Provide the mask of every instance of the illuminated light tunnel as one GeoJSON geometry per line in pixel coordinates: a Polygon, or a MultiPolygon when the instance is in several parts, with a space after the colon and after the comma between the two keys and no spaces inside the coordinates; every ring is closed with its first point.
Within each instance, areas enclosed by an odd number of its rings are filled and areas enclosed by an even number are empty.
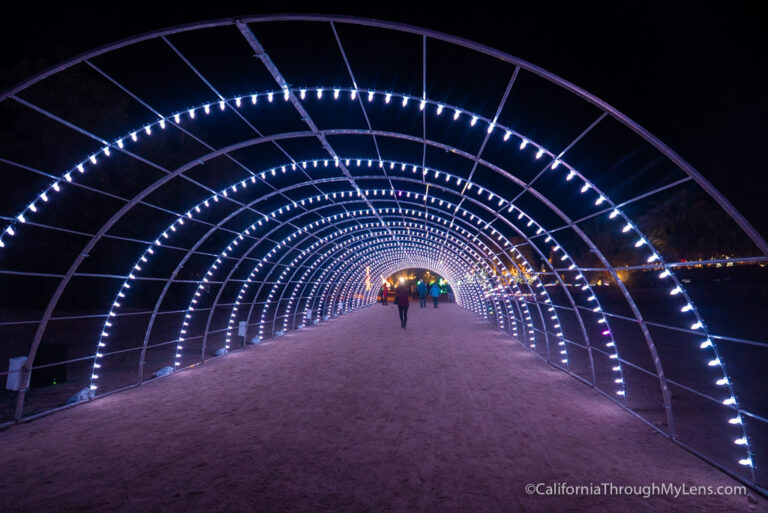
{"type": "Polygon", "coordinates": [[[674,442],[764,494],[768,436],[761,367],[767,348],[745,321],[760,315],[752,306],[735,318],[721,312],[721,299],[739,296],[723,279],[725,271],[764,278],[768,247],[765,240],[700,173],[653,135],[600,99],[543,69],[499,51],[449,35],[397,23],[333,16],[280,15],[220,20],[157,31],[94,50],[37,75],[0,95],[0,117],[19,126],[18,135],[37,133],[34,144],[3,140],[0,155],[4,176],[0,259],[2,360],[24,356],[0,375],[22,385],[3,391],[12,406],[0,412],[4,427],[54,411],[122,390],[246,346],[263,342],[376,303],[380,278],[411,267],[437,272],[450,283],[457,303],[507,333],[549,364],[588,384],[674,442]],[[683,228],[720,240],[717,254],[676,232],[665,214],[687,206],[696,210],[683,228]],[[30,375],[59,379],[57,387],[23,385],[30,375]],[[716,295],[696,284],[714,279],[723,285],[716,295]],[[479,74],[484,80],[469,84],[460,77],[479,74]],[[366,62],[370,54],[380,62],[374,69],[366,62]]]}

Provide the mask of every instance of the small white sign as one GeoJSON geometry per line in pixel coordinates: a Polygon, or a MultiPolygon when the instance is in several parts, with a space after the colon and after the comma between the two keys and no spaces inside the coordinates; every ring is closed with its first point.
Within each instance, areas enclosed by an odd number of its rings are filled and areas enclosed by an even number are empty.
{"type": "Polygon", "coordinates": [[[9,390],[17,391],[29,388],[30,376],[31,373],[23,371],[23,366],[27,360],[27,356],[9,358],[9,372],[7,376],[6,387],[9,390]]]}

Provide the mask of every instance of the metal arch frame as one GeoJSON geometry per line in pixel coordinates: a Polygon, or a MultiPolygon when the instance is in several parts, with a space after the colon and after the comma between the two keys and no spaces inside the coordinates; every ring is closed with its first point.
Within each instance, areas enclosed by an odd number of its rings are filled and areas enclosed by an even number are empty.
{"type": "MultiPolygon", "coordinates": [[[[300,294],[300,297],[307,297],[304,310],[310,312],[317,310],[319,317],[324,317],[322,312],[325,307],[323,302],[327,293],[330,283],[336,283],[335,275],[336,277],[341,270],[336,267],[331,277],[323,286],[323,290],[319,295],[315,293],[317,287],[322,281],[323,277],[335,266],[327,265],[322,271],[318,270],[313,270],[313,274],[319,273],[318,279],[308,280],[305,289],[309,282],[313,282],[313,287],[308,295],[300,294]]],[[[481,303],[482,297],[477,291],[474,285],[470,290],[469,294],[471,298],[477,297],[469,300],[473,305],[475,300],[481,303]]],[[[327,308],[330,314],[333,308],[331,304],[327,308]]],[[[309,267],[313,268],[315,264],[309,267]]]]}
{"type": "MultiPolygon", "coordinates": [[[[688,164],[678,158],[684,166],[666,151],[664,151],[665,146],[661,149],[659,145],[664,146],[650,134],[645,135],[637,130],[638,127],[633,128],[630,124],[624,121],[612,110],[608,110],[603,107],[601,108],[604,112],[608,111],[612,116],[620,121],[645,139],[674,162],[685,172],[690,176],[719,203],[722,208],[737,222],[742,229],[753,241],[761,250],[766,255],[766,247],[765,243],[746,221],[741,218],[739,213],[722,198],[717,191],[708,184],[708,182],[702,183],[703,178],[699,176],[700,180],[685,167],[688,164]],[[744,223],[746,223],[746,228],[744,224],[744,223]]],[[[430,31],[421,31],[410,26],[407,31],[404,27],[409,27],[407,26],[403,26],[398,28],[399,24],[388,24],[383,22],[365,21],[349,21],[348,19],[341,17],[331,17],[341,22],[354,23],[365,25],[369,25],[381,26],[384,28],[392,28],[396,30],[403,30],[407,32],[409,31],[421,33],[426,43],[426,37],[431,37],[434,39],[442,39],[457,44],[461,43],[456,43],[451,39],[457,39],[450,36],[440,35],[439,33],[431,34],[430,31]]],[[[588,101],[597,105],[602,105],[602,103],[598,103],[594,101],[595,99],[584,92],[580,90],[573,90],[578,88],[568,83],[559,83],[548,75],[546,71],[540,70],[540,73],[535,70],[539,69],[529,64],[528,68],[523,64],[523,68],[535,73],[556,83],[562,87],[570,90],[588,101]]],[[[463,46],[495,56],[499,57],[493,53],[499,53],[486,48],[487,47],[475,48],[463,44],[460,46],[463,46]]],[[[248,19],[249,22],[268,21],[275,21],[270,19],[263,19],[266,17],[260,17],[253,19],[248,19]]],[[[187,29],[191,30],[194,28],[202,28],[203,24],[197,24],[193,27],[187,29]]],[[[291,20],[298,19],[296,16],[287,16],[286,19],[291,20]]],[[[319,17],[311,16],[310,19],[316,21],[324,17],[319,17]]],[[[500,60],[508,60],[503,58],[502,58],[504,54],[499,54],[502,56],[500,60]]],[[[6,98],[4,97],[0,97],[0,102],[6,98]]],[[[47,316],[50,317],[50,312],[46,312],[47,316]]],[[[110,49],[107,49],[100,53],[104,53],[110,49]]],[[[49,75],[55,73],[55,71],[47,74],[49,75]]],[[[691,166],[691,170],[695,173],[695,171],[691,166]]],[[[612,269],[609,264],[607,268],[612,269]]],[[[215,26],[210,24],[206,26],[215,26]]],[[[653,356],[658,359],[657,355],[653,356]]],[[[551,76],[556,79],[558,77],[551,76]]],[[[39,79],[45,78],[44,76],[39,79]]],[[[103,235],[102,233],[99,238],[103,235]]]]}
{"type": "MultiPolygon", "coordinates": [[[[433,223],[431,220],[421,220],[417,217],[408,217],[413,221],[429,226],[428,232],[442,238],[443,240],[450,239],[461,243],[461,247],[468,249],[474,258],[473,263],[481,262],[488,271],[492,270],[488,262],[494,257],[498,263],[498,253],[491,252],[491,249],[475,236],[474,239],[466,237],[467,230],[459,227],[454,227],[457,231],[461,230],[461,234],[446,231],[445,227],[439,224],[439,220],[443,220],[444,225],[448,223],[438,215],[438,222],[433,223]],[[484,247],[476,247],[475,242],[484,247]],[[469,248],[466,247],[469,242],[469,248]]],[[[518,293],[524,294],[519,288],[518,284],[514,282],[504,286],[496,281],[496,286],[491,289],[497,288],[504,289],[510,287],[516,289],[518,293]]],[[[547,342],[547,349],[549,349],[548,340],[549,330],[542,330],[545,336],[545,342],[547,342]]],[[[515,261],[511,261],[515,269],[521,274],[522,271],[515,261]]],[[[499,310],[499,302],[495,296],[491,299],[499,310]]],[[[535,295],[530,283],[526,283],[530,294],[535,295]]],[[[537,304],[537,308],[542,315],[541,305],[537,304]]],[[[542,326],[547,327],[546,321],[542,319],[542,326]]],[[[412,229],[417,230],[419,228],[407,227],[404,228],[408,230],[412,229]]],[[[437,217],[433,214],[428,214],[429,217],[437,217]]],[[[411,210],[410,213],[406,211],[406,215],[416,211],[411,210]]],[[[524,326],[522,326],[525,332],[528,329],[524,326]]],[[[440,247],[444,249],[445,245],[443,243],[440,247]]],[[[513,290],[508,291],[514,296],[513,290]]],[[[574,312],[579,315],[578,311],[574,312]]],[[[488,276],[492,276],[489,272],[488,276]]],[[[413,222],[408,224],[414,224],[413,222]]]]}
{"type": "MultiPolygon", "coordinates": [[[[285,241],[283,241],[279,243],[279,244],[286,247],[290,247],[286,244],[285,245],[285,241]]],[[[248,254],[253,250],[251,249],[249,249],[245,254],[244,252],[244,256],[248,254]]],[[[306,227],[303,227],[302,230],[306,232],[307,232],[306,227]]],[[[224,284],[228,282],[228,278],[224,280],[224,284]]],[[[240,262],[239,262],[234,266],[236,267],[240,265],[240,262]]],[[[471,200],[474,204],[476,201],[477,200],[471,199],[471,200]]],[[[361,179],[364,179],[368,177],[366,177],[361,177],[361,179]]],[[[413,204],[417,207],[418,207],[418,204],[413,204]]],[[[435,187],[439,187],[441,188],[443,187],[438,185],[438,186],[435,187]]],[[[292,219],[294,219],[299,216],[296,216],[292,219]]],[[[360,201],[358,200],[351,200],[354,201],[360,201]]],[[[318,212],[317,208],[315,211],[318,212]]],[[[541,253],[540,250],[539,253],[541,253]]],[[[383,209],[378,209],[381,210],[383,209]]],[[[357,214],[356,212],[355,215],[357,214]]],[[[270,253],[272,252],[271,250],[270,253]]]]}
{"type": "MultiPolygon", "coordinates": [[[[457,149],[432,140],[426,140],[426,144],[442,149],[448,150],[471,161],[475,161],[496,172],[507,179],[524,187],[528,186],[528,192],[564,221],[566,225],[570,226],[582,240],[606,267],[606,271],[611,275],[631,309],[636,319],[640,324],[643,335],[652,357],[661,386],[670,438],[675,438],[675,430],[671,407],[671,397],[657,351],[641,314],[635,303],[608,260],[579,227],[552,202],[534,188],[516,178],[494,164],[457,149]]],[[[422,142],[410,135],[376,130],[375,134],[379,136],[391,136],[399,139],[422,142]]],[[[326,130],[327,134],[339,135],[350,134],[350,130],[326,130]]],[[[365,134],[366,130],[352,130],[351,132],[357,134],[365,134]]]]}
{"type": "MultiPolygon", "coordinates": [[[[331,278],[324,283],[320,297],[328,295],[330,299],[326,310],[330,313],[343,313],[351,308],[351,304],[347,304],[347,300],[352,298],[348,289],[351,284],[357,283],[363,270],[354,268],[339,255],[334,261],[327,263],[323,272],[333,271],[331,278]],[[332,286],[333,290],[329,291],[332,286]]],[[[431,269],[451,278],[456,276],[459,271],[459,265],[469,261],[469,257],[461,253],[452,254],[446,257],[447,263],[441,263],[431,259],[430,254],[435,248],[435,244],[426,240],[408,240],[403,242],[403,248],[413,248],[409,255],[413,255],[412,260],[407,260],[414,265],[431,269]]],[[[378,274],[383,272],[382,262],[391,255],[397,254],[402,261],[406,253],[399,248],[386,247],[388,240],[366,240],[364,235],[360,239],[354,238],[353,244],[359,241],[358,245],[347,249],[348,253],[356,250],[369,261],[372,271],[378,274]]],[[[477,290],[472,289],[467,294],[467,300],[483,302],[477,290]]],[[[369,298],[376,295],[378,288],[368,291],[369,298]]],[[[395,230],[404,234],[404,230],[395,230]]],[[[317,268],[314,273],[321,272],[317,268]]]]}
{"type": "MultiPolygon", "coordinates": [[[[486,258],[489,260],[491,259],[488,257],[482,257],[482,253],[487,253],[491,254],[490,248],[486,248],[485,250],[479,248],[475,254],[475,259],[480,258],[486,258]]],[[[414,217],[409,219],[413,219],[411,220],[422,222],[423,224],[427,224],[432,225],[433,223],[429,220],[425,222],[421,221],[414,217]]],[[[285,283],[286,285],[291,283],[295,283],[291,276],[285,283]]],[[[287,290],[284,288],[280,298],[276,299],[277,303],[281,301],[283,293],[287,290]]],[[[573,309],[577,316],[580,316],[580,312],[575,308],[575,304],[573,309]]],[[[280,282],[278,283],[283,284],[283,276],[281,273],[280,282]]],[[[588,338],[589,337],[585,338],[586,343],[590,343],[588,338]]],[[[282,259],[275,265],[281,265],[282,259]]],[[[542,324],[546,327],[546,322],[542,320],[542,324]]],[[[472,240],[465,238],[465,242],[467,241],[472,242],[472,240]]],[[[534,291],[529,287],[530,292],[533,294],[534,291]]],[[[432,228],[433,232],[438,230],[433,227],[432,228]]],[[[300,297],[304,297],[303,291],[300,295],[300,297]]],[[[263,283],[270,283],[266,279],[263,283]]],[[[434,225],[439,227],[439,222],[434,225]]],[[[439,230],[443,230],[445,228],[440,227],[439,230]]],[[[463,236],[457,234],[457,236],[461,238],[463,236]]],[[[277,285],[273,285],[273,289],[277,287],[277,285]]],[[[515,266],[519,270],[519,266],[518,268],[515,262],[515,266]]],[[[537,305],[539,309],[540,312],[540,305],[537,305]]],[[[409,212],[405,212],[406,216],[409,212]]],[[[478,243],[482,244],[482,240],[478,243]]],[[[418,204],[413,204],[416,205],[418,208],[418,204]]],[[[336,225],[329,225],[332,226],[338,226],[336,225]]],[[[298,268],[294,273],[298,271],[298,268]]],[[[463,232],[467,230],[462,230],[463,232]]],[[[238,299],[240,296],[238,294],[238,299]]],[[[547,331],[545,331],[546,336],[547,331]]],[[[369,225],[365,225],[366,227],[369,225]]],[[[275,267],[271,268],[274,269],[275,267]]],[[[431,216],[434,217],[434,215],[431,216]]],[[[296,246],[293,247],[296,248],[296,246]]],[[[382,210],[384,209],[379,209],[382,210]]],[[[345,231],[346,233],[346,228],[345,231]]],[[[290,268],[290,263],[289,266],[290,268]]],[[[257,295],[258,297],[258,292],[257,295]]]]}
{"type": "MultiPolygon", "coordinates": [[[[293,278],[298,270],[297,268],[288,279],[285,283],[285,287],[282,288],[280,295],[275,301],[275,307],[278,308],[280,303],[283,299],[283,297],[288,288],[288,284],[292,283],[296,283],[295,289],[301,284],[301,281],[297,282],[293,280],[293,278]]],[[[423,237],[421,231],[425,232],[428,230],[423,230],[419,228],[411,228],[411,230],[404,230],[409,232],[409,234],[412,229],[418,235],[423,237]]],[[[398,226],[396,221],[391,228],[394,233],[399,230],[398,226]]],[[[408,239],[404,239],[403,244],[411,244],[410,236],[408,239]]],[[[344,282],[344,279],[338,280],[332,283],[340,284],[338,283],[344,282]]],[[[350,261],[346,262],[349,268],[354,264],[350,261]]],[[[402,214],[403,219],[409,219],[405,216],[408,214],[404,213],[402,214]]],[[[320,271],[321,267],[318,267],[318,269],[314,271],[316,273],[320,271]]],[[[343,268],[345,262],[341,261],[340,263],[343,268]]],[[[275,319],[273,317],[273,333],[274,331],[274,323],[275,319]]],[[[262,310],[262,316],[263,316],[266,309],[262,310]]],[[[303,297],[303,289],[301,295],[300,293],[299,297],[303,297]]],[[[277,287],[277,284],[273,285],[273,289],[277,287]]],[[[348,236],[353,237],[353,232],[348,236]]],[[[432,224],[430,223],[424,222],[423,224],[432,224]]],[[[292,298],[295,294],[295,291],[291,296],[292,298]]],[[[291,268],[290,264],[288,268],[291,268]]],[[[327,265],[332,265],[331,263],[327,265]]],[[[390,224],[389,222],[386,224],[390,224]]],[[[329,284],[333,282],[329,282],[329,284]]]]}
{"type": "MultiPolygon", "coordinates": [[[[220,150],[215,153],[220,154],[232,148],[225,148],[224,150],[220,150]]],[[[303,133],[302,133],[295,135],[300,137],[306,135],[303,133]]],[[[243,143],[239,143],[238,146],[243,146],[243,143]]],[[[251,144],[255,143],[252,139],[251,144]]],[[[288,135],[282,134],[286,137],[288,137],[288,135]]],[[[436,143],[430,142],[430,144],[434,144],[436,143]]],[[[337,133],[340,131],[336,131],[337,133]]],[[[181,171],[183,172],[183,168],[181,171]]],[[[176,171],[179,172],[179,170],[176,171]]],[[[400,136],[403,137],[405,136],[400,136]]]]}
{"type": "Polygon", "coordinates": [[[490,222],[489,221],[489,223],[490,223],[490,222]]]}
{"type": "MultiPolygon", "coordinates": [[[[332,285],[334,290],[330,292],[330,303],[327,307],[329,314],[342,314],[350,309],[346,305],[345,291],[339,291],[339,287],[345,286],[358,281],[351,278],[353,273],[359,273],[360,269],[355,269],[345,263],[343,258],[338,257],[335,261],[328,265],[326,270],[333,270],[332,278],[325,283],[321,297],[328,294],[328,290],[332,285]],[[337,280],[336,275],[342,275],[337,280]]],[[[413,264],[419,262],[423,267],[430,268],[446,276],[454,276],[459,271],[458,264],[469,261],[468,256],[460,254],[446,256],[448,263],[441,264],[436,261],[431,261],[428,254],[423,252],[433,251],[437,248],[434,242],[408,240],[403,243],[403,247],[412,248],[420,258],[412,260],[413,264]]],[[[374,240],[364,241],[361,237],[359,247],[360,254],[368,258],[377,257],[374,264],[377,273],[383,272],[382,259],[394,254],[404,255],[405,253],[397,249],[386,247],[388,241],[374,240]]],[[[475,289],[469,292],[467,297],[469,302],[477,301],[479,305],[485,301],[475,289]]],[[[346,252],[351,252],[353,248],[349,248],[346,252]]],[[[372,296],[376,291],[368,293],[372,296]]]]}
{"type": "MultiPolygon", "coordinates": [[[[511,181],[525,187],[540,201],[552,211],[566,221],[566,224],[575,230],[586,244],[593,250],[597,249],[591,241],[580,230],[576,229],[574,223],[564,216],[564,214],[555,207],[554,204],[528,184],[526,184],[497,166],[457,149],[449,147],[441,143],[430,140],[426,140],[422,142],[442,149],[452,149],[456,154],[471,160],[476,163],[480,163],[511,181]]],[[[204,162],[221,154],[226,153],[252,144],[256,144],[270,138],[260,138],[238,143],[200,157],[196,161],[204,162]]],[[[375,131],[376,134],[382,136],[389,136],[412,141],[417,138],[403,134],[379,131],[375,131]]],[[[355,130],[331,130],[323,132],[331,134],[365,133],[367,131],[355,130]]],[[[657,374],[663,380],[663,371],[660,372],[660,362],[654,350],[649,349],[651,351],[654,362],[657,366],[657,374]]],[[[293,137],[302,137],[309,134],[302,132],[290,134],[282,134],[278,139],[293,137]]],[[[634,306],[634,303],[627,291],[623,288],[622,293],[629,304],[634,306]]],[[[608,269],[612,269],[609,262],[604,257],[600,259],[608,269]]],[[[668,398],[665,401],[665,407],[670,412],[671,405],[668,398]]],[[[610,271],[615,281],[620,282],[615,274],[615,271],[610,271]]],[[[650,335],[646,329],[644,333],[650,335]]],[[[668,423],[673,428],[674,424],[668,423]]],[[[182,173],[184,169],[180,168],[182,173]]],[[[175,175],[178,170],[172,174],[175,175]]],[[[648,336],[646,340],[648,343],[648,336]]],[[[668,396],[668,389],[666,393],[668,396]]]]}
{"type": "MultiPolygon", "coordinates": [[[[299,302],[303,298],[308,298],[307,300],[311,299],[311,296],[314,295],[314,292],[310,292],[309,295],[305,294],[306,287],[308,286],[309,282],[315,280],[309,279],[302,287],[302,289],[299,293],[296,289],[292,295],[292,297],[296,295],[296,292],[298,292],[299,302]]],[[[394,229],[404,231],[411,232],[408,228],[403,229],[395,227],[394,229]]],[[[430,227],[430,230],[421,230],[425,232],[430,231],[428,232],[436,231],[434,227],[430,227]]],[[[403,214],[403,217],[409,215],[407,208],[403,214]]],[[[467,244],[463,244],[462,248],[462,252],[467,251],[465,248],[467,244]]],[[[314,274],[321,272],[319,268],[312,273],[314,274]]],[[[327,283],[324,287],[324,292],[329,287],[327,283]]],[[[322,273],[325,273],[330,267],[323,269],[322,273]]],[[[432,225],[431,221],[429,221],[424,223],[425,225],[429,224],[432,225]]],[[[295,290],[301,283],[300,281],[295,288],[295,290]]],[[[305,305],[305,312],[306,310],[309,305],[305,305]]],[[[333,282],[335,280],[329,280],[329,283],[333,282]]],[[[410,242],[410,238],[405,240],[410,242]]],[[[449,275],[446,272],[445,275],[449,275]]],[[[315,288],[313,285],[313,290],[315,288]]],[[[293,280],[289,280],[289,282],[291,281],[293,280]]],[[[474,286],[473,288],[472,290],[474,290],[474,286]]],[[[383,209],[378,209],[381,210],[383,209]]]]}
{"type": "MultiPolygon", "coordinates": [[[[336,244],[330,242],[317,250],[319,251],[331,245],[331,249],[326,249],[321,258],[316,259],[315,263],[319,262],[326,267],[310,265],[305,272],[320,273],[324,275],[333,269],[332,277],[325,282],[309,279],[305,283],[313,282],[316,284],[324,283],[324,292],[319,296],[324,297],[326,289],[332,285],[337,288],[340,284],[348,281],[346,277],[349,270],[345,265],[345,256],[351,254],[355,248],[359,248],[356,254],[359,257],[365,254],[367,259],[370,252],[373,257],[381,253],[371,253],[375,250],[384,249],[388,250],[392,248],[381,248],[385,245],[396,240],[391,238],[384,240],[379,239],[378,236],[387,235],[383,232],[364,231],[361,235],[350,234],[347,239],[342,242],[335,242],[341,239],[329,236],[336,244]],[[341,253],[333,257],[327,256],[335,252],[341,253]],[[336,279],[335,276],[343,271],[341,278],[336,279]],[[348,271],[344,271],[345,267],[348,271]]],[[[296,288],[303,283],[293,280],[289,280],[283,283],[281,277],[280,284],[284,284],[283,291],[287,289],[289,284],[294,283],[296,288]]],[[[405,247],[422,247],[418,244],[424,244],[424,242],[419,243],[410,240],[402,242],[405,247]]],[[[334,309],[332,304],[328,308],[330,312],[342,310],[347,310],[344,308],[334,309]]],[[[259,325],[261,326],[265,320],[264,315],[265,310],[262,310],[262,317],[259,325]]],[[[254,309],[250,309],[246,322],[248,323],[254,309]]],[[[275,300],[277,314],[281,300],[275,300]]],[[[463,261],[468,262],[468,257],[458,257],[463,261]]],[[[454,258],[451,256],[449,267],[452,267],[454,258]]],[[[340,230],[334,234],[339,233],[346,234],[346,230],[340,230]]],[[[289,270],[292,266],[288,265],[285,270],[289,270]]],[[[254,298],[259,297],[258,291],[254,298]]],[[[279,316],[275,315],[272,322],[279,316]]],[[[330,295],[335,297],[335,292],[330,295]]],[[[368,265],[378,265],[378,263],[368,265]]],[[[452,276],[453,271],[449,272],[452,276]]],[[[276,283],[273,288],[278,286],[276,283]]],[[[445,266],[438,266],[442,268],[445,266]]]]}
{"type": "MultiPolygon", "coordinates": [[[[492,270],[488,264],[492,257],[498,260],[497,253],[493,252],[480,240],[469,238],[465,236],[464,232],[469,232],[461,228],[454,228],[458,231],[461,230],[462,234],[448,232],[444,226],[440,226],[439,222],[433,223],[431,219],[421,220],[417,217],[411,217],[410,213],[406,211],[404,214],[409,216],[410,224],[419,223],[429,227],[428,231],[442,237],[444,241],[448,238],[461,241],[461,246],[463,250],[469,250],[474,259],[473,262],[482,262],[488,271],[492,270]],[[485,247],[483,248],[476,246],[474,240],[477,240],[477,243],[485,247]],[[492,256],[485,256],[485,253],[492,256]]],[[[444,218],[430,214],[425,215],[431,217],[438,217],[438,220],[443,220],[443,224],[447,224],[444,218]]],[[[519,273],[522,271],[516,262],[512,262],[519,273]]],[[[527,283],[529,291],[533,296],[534,292],[531,288],[530,283],[527,283]]],[[[406,230],[418,230],[418,228],[410,227],[405,227],[406,230]]],[[[515,282],[511,283],[513,288],[520,289],[515,282]]],[[[494,303],[498,306],[498,302],[494,299],[494,303]]],[[[417,202],[412,204],[418,206],[417,202]]],[[[497,283],[497,286],[502,286],[497,283]]]]}
{"type": "MultiPolygon", "coordinates": [[[[353,268],[351,263],[347,263],[344,273],[344,279],[334,285],[336,291],[341,286],[343,286],[338,296],[342,302],[341,308],[344,309],[344,302],[353,298],[362,285],[360,281],[361,270],[353,268]],[[347,276],[354,276],[354,279],[348,279],[347,276]]],[[[455,285],[461,282],[456,278],[456,273],[460,273],[460,269],[453,269],[454,261],[453,250],[456,246],[452,246],[452,250],[445,255],[435,255],[430,258],[439,258],[430,265],[422,265],[421,267],[431,268],[446,277],[455,285]],[[448,260],[447,268],[442,263],[444,257],[448,260]]],[[[498,309],[498,301],[495,297],[490,299],[485,295],[481,293],[482,286],[472,284],[472,293],[466,297],[472,303],[478,306],[472,310],[478,315],[487,318],[488,302],[493,303],[498,309]]],[[[382,252],[386,258],[391,258],[386,262],[398,262],[398,264],[383,271],[377,270],[378,274],[384,272],[389,275],[406,265],[410,260],[403,261],[404,257],[395,255],[395,250],[386,247],[382,252]]],[[[440,238],[434,235],[426,235],[426,241],[409,240],[408,245],[419,248],[420,244],[428,249],[436,249],[436,241],[440,238]]],[[[473,253],[472,248],[467,249],[458,254],[462,261],[468,261],[467,253],[473,253]]],[[[456,297],[459,302],[463,302],[463,292],[457,289],[456,297]]],[[[475,265],[478,260],[470,260],[467,265],[475,265]]],[[[415,248],[413,252],[424,251],[415,248]]]]}
{"type": "MultiPolygon", "coordinates": [[[[339,224],[330,224],[320,229],[329,228],[336,228],[339,230],[334,235],[339,234],[338,236],[334,236],[332,241],[323,242],[309,254],[308,259],[329,245],[337,244],[339,248],[345,247],[348,242],[340,242],[342,240],[351,228],[353,230],[348,237],[355,239],[354,234],[354,227],[339,228],[339,224]]],[[[270,269],[269,273],[264,279],[255,294],[254,298],[258,298],[260,292],[265,284],[271,283],[268,280],[269,275],[276,270],[279,265],[284,267],[284,272],[291,268],[292,263],[286,266],[283,266],[282,262],[290,253],[286,252],[281,257],[270,269]]],[[[280,296],[275,302],[277,308],[278,307],[282,296],[290,283],[295,283],[291,278],[284,282],[286,286],[282,288],[280,296]]],[[[336,265],[336,260],[325,258],[323,264],[330,266],[336,265]]],[[[253,311],[254,304],[252,302],[246,322],[249,322],[253,311]]],[[[370,228],[368,228],[369,223],[360,228],[361,231],[368,231],[369,233],[373,233],[370,228]]],[[[277,282],[273,286],[273,291],[278,285],[283,283],[283,273],[277,282]]],[[[375,217],[370,214],[362,216],[357,216],[358,218],[370,219],[375,217]]],[[[320,272],[322,268],[322,264],[313,272],[315,273],[320,272]]],[[[266,312],[266,304],[262,311],[262,320],[266,312]]],[[[387,228],[393,231],[397,227],[389,227],[390,223],[387,223],[387,228]]],[[[298,251],[298,250],[295,246],[292,248],[288,248],[289,250],[298,251]]],[[[344,261],[339,261],[339,265],[343,265],[344,261]]],[[[333,283],[338,283],[335,281],[329,281],[328,284],[333,283]]],[[[297,258],[303,255],[303,251],[302,254],[296,257],[297,258]]]]}
{"type": "MultiPolygon", "coordinates": [[[[271,197],[273,194],[278,195],[285,196],[284,194],[285,190],[291,189],[305,185],[304,183],[299,183],[301,184],[296,184],[286,189],[275,190],[275,192],[268,195],[265,197],[271,197]]],[[[219,226],[236,214],[246,208],[252,208],[252,205],[256,203],[252,201],[249,205],[242,207],[240,211],[235,212],[221,221],[215,226],[219,226]]],[[[434,184],[433,187],[438,188],[449,191],[454,194],[456,193],[451,189],[443,187],[441,184],[434,184]]],[[[423,183],[413,179],[403,178],[398,178],[398,180],[407,181],[411,181],[415,183],[423,183]]],[[[472,202],[477,204],[482,205],[485,210],[490,210],[481,203],[477,202],[473,199],[472,202]]],[[[359,179],[374,178],[379,178],[377,177],[368,177],[364,176],[359,179]]],[[[520,234],[521,236],[526,237],[522,232],[516,229],[520,234]]],[[[197,244],[189,251],[193,252],[197,244]]],[[[212,233],[211,231],[203,237],[206,237],[212,233]]],[[[541,251],[537,249],[543,259],[543,254],[541,254],[541,251]]],[[[486,223],[486,227],[492,222],[492,221],[486,223]]],[[[498,217],[498,211],[494,214],[498,217]]],[[[585,340],[589,340],[588,339],[585,334],[585,340]]],[[[343,178],[339,180],[344,180],[343,178]]],[[[171,280],[174,278],[170,278],[171,280]]],[[[157,306],[155,310],[157,310],[157,306]]]]}
{"type": "MultiPolygon", "coordinates": [[[[408,258],[396,249],[389,248],[377,254],[376,273],[388,276],[405,267],[419,267],[431,269],[446,277],[453,283],[457,283],[456,274],[458,270],[451,267],[456,264],[452,261],[447,266],[431,259],[428,254],[422,253],[425,249],[413,249],[408,258]]],[[[361,270],[348,268],[345,272],[346,277],[336,282],[343,283],[346,290],[340,291],[341,311],[350,311],[376,301],[376,291],[372,289],[364,294],[353,291],[353,287],[358,287],[361,270]],[[368,299],[356,299],[357,294],[363,297],[368,299]],[[353,301],[357,301],[359,305],[354,307],[353,301]]],[[[472,302],[471,295],[464,296],[463,291],[458,290],[456,295],[458,303],[467,302],[472,302]]],[[[433,249],[435,244],[430,244],[429,248],[433,249]]],[[[483,304],[481,299],[477,304],[483,304]]],[[[418,247],[416,244],[409,244],[418,247]]]]}
{"type": "MultiPolygon", "coordinates": [[[[654,354],[654,360],[657,361],[658,360],[656,356],[654,354]]],[[[526,186],[526,189],[530,187],[530,184],[526,186]]],[[[314,132],[314,128],[313,126],[313,130],[314,132]]],[[[511,87],[511,82],[510,85],[511,87]]],[[[295,97],[294,100],[295,102],[295,97]]],[[[486,139],[487,141],[487,136],[486,139]]],[[[199,74],[198,73],[198,75],[199,75],[199,74]]],[[[201,78],[202,78],[202,77],[201,76],[201,78]]],[[[509,88],[508,87],[508,89],[509,89],[509,88]]],[[[599,121],[599,120],[598,119],[598,121],[599,121]]],[[[474,168],[473,167],[473,169],[474,169],[474,168]]]]}

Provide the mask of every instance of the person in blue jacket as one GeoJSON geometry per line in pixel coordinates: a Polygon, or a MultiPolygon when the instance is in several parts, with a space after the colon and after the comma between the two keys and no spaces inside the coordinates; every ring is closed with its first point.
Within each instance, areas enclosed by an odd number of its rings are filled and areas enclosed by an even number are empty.
{"type": "Polygon", "coordinates": [[[438,309],[438,299],[440,295],[440,289],[439,285],[435,282],[432,286],[430,291],[430,295],[432,296],[434,303],[434,307],[438,309]]]}
{"type": "Polygon", "coordinates": [[[423,280],[419,280],[417,288],[418,293],[420,301],[420,308],[426,307],[426,303],[427,285],[423,280]]]}

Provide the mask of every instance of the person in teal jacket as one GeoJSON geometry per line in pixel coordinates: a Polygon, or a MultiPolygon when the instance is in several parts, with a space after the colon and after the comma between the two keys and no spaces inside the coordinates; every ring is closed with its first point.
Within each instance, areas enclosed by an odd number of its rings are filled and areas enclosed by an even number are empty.
{"type": "Polygon", "coordinates": [[[434,282],[430,290],[430,295],[432,296],[434,303],[434,307],[438,309],[438,299],[440,295],[440,288],[438,284],[434,282]]]}
{"type": "Polygon", "coordinates": [[[426,302],[427,286],[424,281],[420,280],[418,284],[417,289],[420,300],[420,308],[426,307],[426,302]]]}

